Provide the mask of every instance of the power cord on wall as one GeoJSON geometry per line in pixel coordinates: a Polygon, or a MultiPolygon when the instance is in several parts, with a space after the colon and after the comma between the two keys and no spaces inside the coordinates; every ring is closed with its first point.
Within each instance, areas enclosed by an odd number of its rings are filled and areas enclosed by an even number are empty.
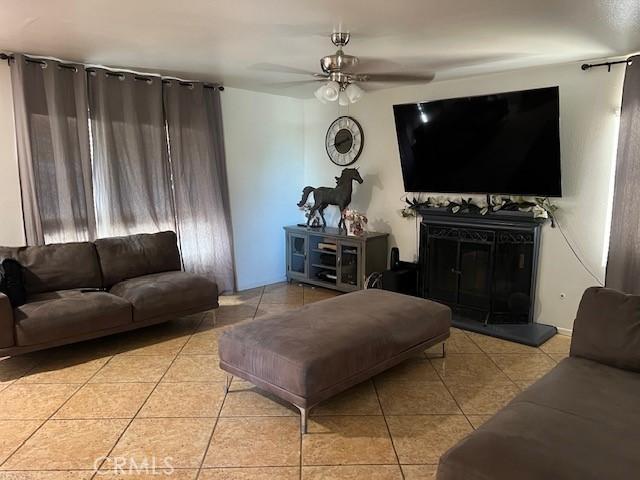
{"type": "Polygon", "coordinates": [[[599,279],[591,270],[581,258],[573,246],[564,232],[557,218],[558,217],[554,217],[555,224],[562,235],[566,243],[575,257],[589,275],[597,282],[599,286],[604,287],[604,282],[599,279]]]}
{"type": "MultiPolygon", "coordinates": [[[[572,253],[588,274],[596,281],[599,286],[604,287],[604,282],[598,278],[586,264],[582,259],[572,244],[562,228],[559,221],[557,217],[554,216],[553,220],[554,222],[572,253]]],[[[417,250],[419,252],[420,245],[419,236],[419,224],[418,217],[416,214],[415,219],[416,240],[417,250]]],[[[406,194],[402,199],[406,198],[406,194]]]]}

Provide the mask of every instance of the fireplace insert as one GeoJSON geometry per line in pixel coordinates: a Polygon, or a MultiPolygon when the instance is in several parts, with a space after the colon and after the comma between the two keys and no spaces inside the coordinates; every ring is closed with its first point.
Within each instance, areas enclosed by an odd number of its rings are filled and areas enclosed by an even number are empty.
{"type": "Polygon", "coordinates": [[[420,230],[420,291],[422,296],[448,305],[454,310],[454,323],[474,321],[486,324],[521,324],[533,321],[537,266],[541,222],[529,216],[491,214],[486,216],[466,214],[458,215],[428,209],[422,212],[422,220],[420,230]]]}

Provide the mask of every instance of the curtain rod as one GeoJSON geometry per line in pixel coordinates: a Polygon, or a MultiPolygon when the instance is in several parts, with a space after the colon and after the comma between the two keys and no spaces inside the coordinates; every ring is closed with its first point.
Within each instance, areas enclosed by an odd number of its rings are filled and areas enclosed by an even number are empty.
{"type": "MultiPolygon", "coordinates": [[[[134,80],[149,81],[153,78],[161,78],[163,83],[167,84],[174,80],[181,86],[193,86],[194,81],[189,81],[177,79],[171,77],[153,76],[146,76],[137,74],[134,74],[134,80]]],[[[127,73],[133,73],[131,72],[112,70],[105,68],[106,75],[120,77],[127,73]]],[[[224,91],[224,85],[217,85],[205,82],[202,82],[204,88],[217,89],[220,91],[224,91]]],[[[25,56],[25,60],[28,62],[46,65],[46,60],[25,56]]],[[[62,62],[58,62],[59,66],[62,68],[77,70],[77,65],[62,62]]],[[[0,51],[0,59],[9,61],[15,58],[13,54],[7,54],[0,51]]],[[[98,67],[85,67],[85,71],[89,73],[95,73],[98,67]]]]}
{"type": "Polygon", "coordinates": [[[584,71],[588,70],[592,68],[602,67],[606,66],[609,73],[611,71],[611,67],[612,65],[623,64],[631,65],[633,63],[631,59],[626,59],[624,60],[610,62],[606,62],[594,64],[582,64],[581,69],[584,71]]]}

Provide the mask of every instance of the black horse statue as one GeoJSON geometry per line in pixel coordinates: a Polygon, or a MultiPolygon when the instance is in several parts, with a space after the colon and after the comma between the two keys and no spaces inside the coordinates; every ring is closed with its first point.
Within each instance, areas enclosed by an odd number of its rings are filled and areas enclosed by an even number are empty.
{"type": "Polygon", "coordinates": [[[317,211],[320,215],[324,227],[326,227],[326,221],[323,213],[327,206],[332,205],[338,206],[341,214],[338,228],[347,228],[342,214],[351,202],[353,189],[352,182],[357,181],[360,185],[364,182],[356,168],[344,168],[340,177],[336,177],[336,188],[324,187],[315,188],[310,186],[304,187],[302,198],[298,205],[300,208],[305,204],[310,194],[314,193],[314,204],[309,213],[307,221],[307,227],[317,211]]]}

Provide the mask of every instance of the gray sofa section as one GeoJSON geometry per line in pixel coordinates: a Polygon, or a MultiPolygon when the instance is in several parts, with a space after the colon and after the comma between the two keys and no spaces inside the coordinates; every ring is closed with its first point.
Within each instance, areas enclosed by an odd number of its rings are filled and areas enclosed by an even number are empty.
{"type": "Polygon", "coordinates": [[[640,313],[640,296],[628,295],[606,288],[590,288],[584,293],[574,325],[570,357],[561,361],[552,371],[531,386],[477,430],[441,457],[437,475],[438,480],[533,480],[544,479],[567,480],[571,479],[592,480],[610,479],[617,480],[636,478],[640,469],[640,313]]]}
{"type": "Polygon", "coordinates": [[[175,232],[161,232],[156,234],[143,234],[103,239],[97,241],[29,247],[0,247],[0,258],[14,258],[24,266],[24,281],[27,294],[27,303],[13,310],[6,295],[0,294],[0,356],[24,353],[151,325],[188,314],[218,307],[218,288],[214,282],[206,278],[182,271],[175,232]],[[102,289],[102,291],[82,291],[88,289],[102,289]]]}

